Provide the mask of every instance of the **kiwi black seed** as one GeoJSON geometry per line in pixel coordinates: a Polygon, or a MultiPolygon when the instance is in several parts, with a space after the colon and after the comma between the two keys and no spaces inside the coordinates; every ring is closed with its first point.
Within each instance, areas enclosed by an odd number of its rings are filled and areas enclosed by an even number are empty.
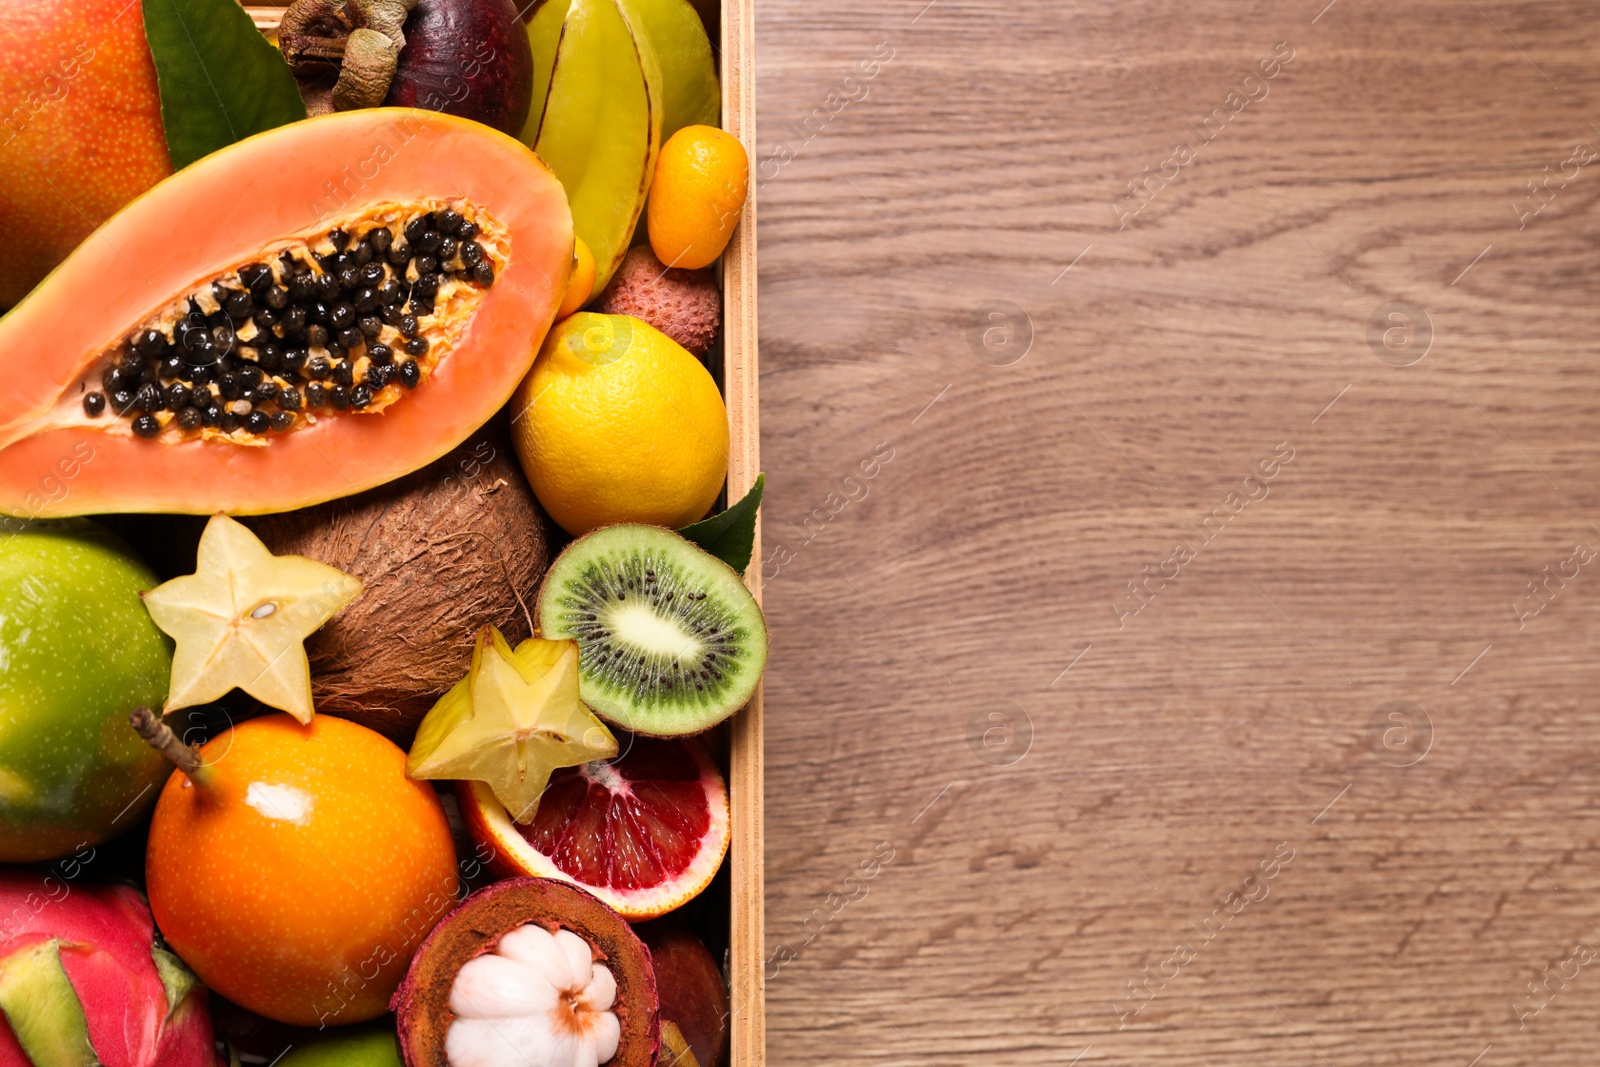
{"type": "Polygon", "coordinates": [[[767,635],[760,609],[736,572],[677,534],[652,526],[619,524],[577,539],[551,567],[539,598],[539,628],[547,638],[572,638],[579,644],[581,697],[601,716],[632,731],[657,736],[676,736],[701,732],[731,715],[750,699],[766,663],[767,635]]]}

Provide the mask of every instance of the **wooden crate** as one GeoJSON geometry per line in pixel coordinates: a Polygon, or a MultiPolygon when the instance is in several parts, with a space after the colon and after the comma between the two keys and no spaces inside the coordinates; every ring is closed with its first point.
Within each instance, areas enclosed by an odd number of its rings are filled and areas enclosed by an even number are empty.
{"type": "MultiPolygon", "coordinates": [[[[728,977],[730,986],[730,1064],[734,1067],[761,1067],[765,1062],[762,765],[762,693],[759,688],[751,704],[731,721],[727,738],[731,819],[728,977]]],[[[759,446],[756,231],[755,182],[743,215],[723,259],[724,314],[722,379],[730,424],[730,448],[727,499],[741,499],[760,471],[759,446]]],[[[752,161],[756,159],[753,0],[722,0],[719,47],[723,100],[723,127],[741,141],[752,161]]],[[[281,17],[282,5],[247,6],[258,26],[271,34],[281,17]]],[[[758,521],[754,553],[745,581],[760,602],[761,541],[758,521]]]]}

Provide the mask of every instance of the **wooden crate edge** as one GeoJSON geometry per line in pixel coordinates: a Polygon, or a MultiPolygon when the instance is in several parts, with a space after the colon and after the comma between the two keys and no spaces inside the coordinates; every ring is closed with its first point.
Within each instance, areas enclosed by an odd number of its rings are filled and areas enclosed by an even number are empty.
{"type": "MultiPolygon", "coordinates": [[[[733,720],[730,759],[731,824],[730,980],[730,1061],[733,1067],[765,1067],[763,812],[763,696],[759,688],[752,702],[733,720]]],[[[753,173],[747,205],[724,259],[724,382],[730,422],[729,500],[737,500],[750,488],[760,470],[758,333],[757,328],[756,190],[753,173]]],[[[722,0],[721,50],[724,128],[740,140],[753,163],[756,155],[753,0],[722,0]]],[[[759,601],[762,576],[761,529],[758,521],[755,546],[746,580],[759,601]]]]}

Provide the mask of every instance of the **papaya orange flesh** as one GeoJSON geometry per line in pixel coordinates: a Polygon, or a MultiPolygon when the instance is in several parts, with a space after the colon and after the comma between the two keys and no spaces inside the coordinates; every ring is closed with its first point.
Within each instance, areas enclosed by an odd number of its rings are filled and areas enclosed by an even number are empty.
{"type": "Polygon", "coordinates": [[[103,225],[0,323],[0,512],[27,518],[112,512],[252,514],[294,509],[365,490],[421,468],[457,446],[506,402],[528,369],[562,299],[573,259],[573,223],[562,186],[535,154],[514,139],[472,122],[428,111],[388,108],[340,113],[272,130],[215,153],[157,185],[103,225]]]}

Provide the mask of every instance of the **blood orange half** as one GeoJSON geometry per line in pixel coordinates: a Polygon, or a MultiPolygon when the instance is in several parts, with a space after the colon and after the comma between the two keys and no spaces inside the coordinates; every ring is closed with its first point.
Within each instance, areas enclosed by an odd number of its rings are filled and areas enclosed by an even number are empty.
{"type": "Polygon", "coordinates": [[[493,849],[492,867],[502,875],[558,878],[580,885],[630,920],[652,919],[685,904],[710,884],[729,846],[729,811],[726,784],[703,745],[692,739],[639,738],[619,738],[625,753],[614,760],[595,761],[554,772],[530,824],[516,824],[483,782],[462,782],[457,785],[465,823],[473,839],[493,849]]]}

